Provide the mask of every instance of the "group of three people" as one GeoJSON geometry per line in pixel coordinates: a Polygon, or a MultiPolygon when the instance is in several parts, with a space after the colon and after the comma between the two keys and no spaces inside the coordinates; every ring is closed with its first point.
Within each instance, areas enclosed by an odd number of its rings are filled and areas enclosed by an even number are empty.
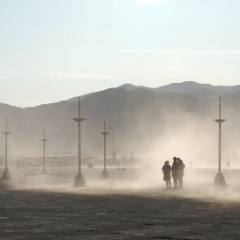
{"type": "Polygon", "coordinates": [[[174,157],[172,167],[169,165],[169,161],[165,161],[165,163],[162,169],[164,175],[163,180],[166,181],[167,188],[171,188],[171,172],[174,183],[174,188],[182,188],[183,186],[183,182],[184,170],[185,166],[183,162],[180,158],[174,157]]]}

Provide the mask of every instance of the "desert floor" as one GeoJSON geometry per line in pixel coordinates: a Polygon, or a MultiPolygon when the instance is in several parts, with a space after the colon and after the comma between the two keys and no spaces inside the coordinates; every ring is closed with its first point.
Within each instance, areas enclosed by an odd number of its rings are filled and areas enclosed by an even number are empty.
{"type": "MultiPolygon", "coordinates": [[[[10,168],[11,180],[0,180],[0,239],[94,239],[98,240],[117,239],[172,239],[176,240],[219,239],[240,239],[240,183],[240,170],[234,169],[223,170],[227,183],[227,188],[215,188],[212,183],[217,169],[185,169],[184,190],[165,190],[165,184],[162,179],[162,172],[158,169],[134,169],[118,170],[113,168],[108,170],[111,179],[101,180],[101,169],[83,169],[83,174],[86,180],[87,186],[83,188],[72,188],[77,169],[73,168],[48,168],[48,176],[40,176],[41,168],[35,168],[23,168],[18,171],[14,168],[10,168]]],[[[3,169],[1,167],[0,174],[2,175],[3,169]]]]}

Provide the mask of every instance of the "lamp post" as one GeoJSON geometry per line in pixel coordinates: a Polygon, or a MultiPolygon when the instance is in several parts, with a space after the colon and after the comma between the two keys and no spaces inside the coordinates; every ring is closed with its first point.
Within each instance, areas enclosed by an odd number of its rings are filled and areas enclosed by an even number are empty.
{"type": "Polygon", "coordinates": [[[221,127],[223,122],[227,120],[221,118],[221,96],[219,99],[219,119],[214,120],[219,124],[219,140],[218,157],[218,172],[216,176],[215,177],[214,181],[214,185],[218,186],[222,186],[221,187],[226,185],[225,179],[222,173],[221,172],[221,142],[222,138],[221,133],[221,127]]]}
{"type": "Polygon", "coordinates": [[[10,175],[8,167],[8,156],[7,158],[8,150],[8,134],[9,134],[11,133],[7,131],[7,117],[6,120],[6,131],[2,133],[5,134],[5,168],[3,174],[3,179],[10,179],[10,175]]]}
{"type": "Polygon", "coordinates": [[[47,175],[47,171],[45,165],[46,167],[45,160],[45,144],[47,140],[46,138],[45,140],[45,127],[44,130],[44,138],[42,139],[43,143],[43,168],[41,174],[42,175],[47,175]]]}
{"type": "Polygon", "coordinates": [[[78,173],[75,179],[74,183],[74,187],[84,187],[86,185],[85,180],[81,172],[81,122],[85,120],[85,118],[81,118],[80,115],[81,115],[80,108],[80,96],[78,99],[78,118],[74,118],[73,120],[75,120],[78,124],[78,173]]]}
{"type": "Polygon", "coordinates": [[[104,132],[101,133],[104,135],[104,169],[102,173],[102,179],[106,179],[110,177],[109,176],[108,172],[106,168],[106,134],[107,136],[108,132],[106,132],[106,122],[104,118],[104,132]]]}
{"type": "Polygon", "coordinates": [[[116,159],[117,150],[115,150],[114,143],[114,128],[112,125],[110,128],[109,126],[109,131],[111,131],[112,146],[112,151],[111,149],[112,156],[113,163],[114,161],[115,163],[116,159]]]}

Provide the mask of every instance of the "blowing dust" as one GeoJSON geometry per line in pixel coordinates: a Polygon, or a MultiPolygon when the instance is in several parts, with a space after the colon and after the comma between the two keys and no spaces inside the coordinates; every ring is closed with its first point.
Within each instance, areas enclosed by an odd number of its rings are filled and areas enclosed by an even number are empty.
{"type": "MultiPolygon", "coordinates": [[[[108,195],[117,194],[121,195],[124,194],[130,195],[135,194],[147,197],[174,197],[187,198],[205,201],[216,201],[229,203],[232,202],[238,203],[240,198],[240,185],[238,181],[240,172],[240,169],[223,169],[223,174],[227,182],[227,186],[223,188],[217,188],[212,184],[217,170],[214,168],[196,168],[186,165],[184,172],[183,183],[183,189],[166,189],[165,183],[163,180],[163,174],[161,168],[161,164],[160,164],[147,168],[143,168],[142,166],[131,168],[108,168],[110,178],[105,180],[101,179],[102,168],[92,168],[94,169],[83,168],[82,173],[86,181],[86,187],[80,188],[73,188],[74,179],[77,173],[75,168],[48,168],[48,175],[40,176],[41,168],[24,168],[19,171],[11,168],[11,174],[12,178],[7,182],[3,180],[1,182],[1,188],[8,188],[16,190],[41,191],[48,191],[72,194],[100,195],[104,194],[108,195]]],[[[173,182],[171,178],[172,187],[173,186],[173,182]]],[[[1,173],[3,170],[1,167],[1,173]]]]}

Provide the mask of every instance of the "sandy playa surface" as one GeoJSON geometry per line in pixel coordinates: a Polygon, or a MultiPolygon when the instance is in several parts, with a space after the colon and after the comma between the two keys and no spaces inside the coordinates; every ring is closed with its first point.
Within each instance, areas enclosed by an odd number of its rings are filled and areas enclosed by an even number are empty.
{"type": "Polygon", "coordinates": [[[114,169],[109,170],[110,180],[100,180],[101,169],[83,169],[83,174],[87,183],[87,188],[72,188],[74,178],[76,174],[76,170],[72,168],[66,169],[60,168],[48,169],[49,176],[40,176],[41,168],[33,168],[31,169],[21,169],[19,173],[14,169],[10,170],[12,180],[0,180],[0,239],[126,239],[183,239],[187,240],[208,239],[240,239],[240,229],[239,225],[240,213],[240,192],[236,180],[240,174],[240,170],[228,170],[224,172],[228,185],[227,189],[215,189],[211,184],[216,170],[206,169],[190,169],[186,171],[184,190],[166,190],[162,177],[161,172],[157,170],[129,169],[122,171],[114,169]]]}

